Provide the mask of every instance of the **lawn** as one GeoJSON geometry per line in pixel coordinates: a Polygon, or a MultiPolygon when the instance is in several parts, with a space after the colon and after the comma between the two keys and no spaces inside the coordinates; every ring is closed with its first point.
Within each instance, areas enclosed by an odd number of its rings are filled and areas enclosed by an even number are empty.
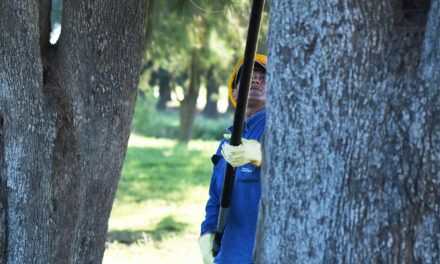
{"type": "Polygon", "coordinates": [[[178,144],[176,140],[149,138],[133,134],[130,138],[126,158],[109,223],[109,230],[103,264],[126,263],[184,263],[193,264],[202,263],[197,242],[200,230],[200,224],[204,216],[204,206],[208,196],[208,190],[212,167],[210,157],[216,150],[218,141],[195,140],[186,145],[178,144]]]}

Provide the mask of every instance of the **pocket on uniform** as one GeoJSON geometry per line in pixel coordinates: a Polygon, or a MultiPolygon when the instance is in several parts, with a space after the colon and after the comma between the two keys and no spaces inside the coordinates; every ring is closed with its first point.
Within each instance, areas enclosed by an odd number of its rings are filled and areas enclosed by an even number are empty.
{"type": "Polygon", "coordinates": [[[214,166],[217,165],[218,162],[222,159],[222,155],[218,154],[214,154],[211,158],[211,160],[214,166]]]}
{"type": "Polygon", "coordinates": [[[259,181],[260,179],[260,174],[261,168],[259,167],[255,167],[249,163],[237,168],[236,169],[236,180],[239,181],[259,181]]]}
{"type": "MultiPolygon", "coordinates": [[[[226,164],[225,160],[224,160],[222,155],[216,154],[211,157],[211,158],[213,165],[214,174],[215,173],[219,173],[223,171],[224,174],[226,164]]],[[[225,175],[221,175],[221,179],[223,179],[223,176],[225,175]]]]}

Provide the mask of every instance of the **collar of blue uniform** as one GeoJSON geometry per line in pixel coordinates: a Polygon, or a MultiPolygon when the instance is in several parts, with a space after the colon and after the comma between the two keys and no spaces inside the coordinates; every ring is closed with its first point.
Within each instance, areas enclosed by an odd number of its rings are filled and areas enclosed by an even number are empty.
{"type": "MultiPolygon", "coordinates": [[[[253,126],[260,121],[265,118],[266,109],[263,109],[249,118],[244,122],[244,126],[243,131],[245,132],[253,126]]],[[[232,125],[228,127],[227,130],[231,135],[232,132],[232,127],[233,127],[232,125]]]]}

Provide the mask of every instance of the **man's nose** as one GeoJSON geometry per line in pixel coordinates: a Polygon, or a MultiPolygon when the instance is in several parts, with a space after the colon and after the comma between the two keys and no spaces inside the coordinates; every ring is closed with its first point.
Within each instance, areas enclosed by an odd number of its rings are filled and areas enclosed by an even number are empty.
{"type": "Polygon", "coordinates": [[[258,82],[259,84],[259,78],[257,74],[253,74],[252,78],[252,82],[258,82]]]}

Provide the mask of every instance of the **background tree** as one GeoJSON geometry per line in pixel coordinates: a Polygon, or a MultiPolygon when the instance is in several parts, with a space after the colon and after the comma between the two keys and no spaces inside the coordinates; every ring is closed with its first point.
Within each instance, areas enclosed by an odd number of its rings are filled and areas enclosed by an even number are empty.
{"type": "MultiPolygon", "coordinates": [[[[149,50],[152,58],[156,60],[157,65],[176,75],[181,75],[186,72],[188,75],[188,83],[184,87],[184,97],[180,103],[180,119],[179,140],[183,142],[187,142],[191,139],[196,109],[197,98],[199,94],[201,79],[201,74],[206,71],[207,63],[210,59],[209,53],[211,32],[215,25],[225,25],[220,21],[224,21],[225,16],[221,14],[217,14],[215,19],[202,10],[198,9],[187,1],[177,0],[173,2],[163,3],[155,2],[154,9],[158,11],[153,23],[152,38],[152,44],[149,50]],[[173,34],[160,34],[165,31],[173,34]]],[[[227,1],[219,1],[222,3],[213,3],[208,6],[215,6],[228,5],[227,1]]]]}
{"type": "Polygon", "coordinates": [[[159,82],[159,99],[157,104],[156,107],[158,110],[164,110],[166,107],[166,103],[171,100],[171,88],[170,84],[171,80],[171,74],[167,71],[160,67],[157,72],[156,74],[159,82]]]}
{"type": "Polygon", "coordinates": [[[212,66],[208,71],[206,75],[206,86],[207,90],[206,95],[206,104],[204,109],[203,112],[204,115],[211,118],[218,118],[217,103],[219,91],[219,86],[216,82],[214,76],[214,66],[212,66]]]}
{"type": "Polygon", "coordinates": [[[144,46],[148,0],[117,1],[113,0],[78,1],[64,1],[62,15],[62,33],[56,45],[49,45],[50,21],[50,0],[35,1],[0,1],[1,55],[0,70],[0,263],[100,263],[102,259],[108,220],[125,154],[136,96],[137,86],[144,46]]]}
{"type": "MultiPolygon", "coordinates": [[[[148,49],[148,57],[155,62],[156,68],[161,67],[176,77],[184,73],[188,74],[188,80],[184,87],[184,96],[181,102],[180,116],[181,124],[179,133],[181,141],[187,142],[191,137],[196,110],[196,104],[199,93],[200,87],[215,88],[209,92],[209,97],[207,101],[207,107],[213,109],[217,114],[217,104],[216,87],[220,84],[227,85],[230,72],[237,58],[243,55],[250,9],[250,1],[196,1],[177,0],[165,2],[155,1],[153,9],[155,15],[152,19],[152,25],[150,34],[151,44],[148,49]],[[213,69],[213,74],[208,74],[210,69],[213,69]],[[197,70],[190,70],[197,65],[197,70]],[[190,73],[196,75],[191,79],[190,73]],[[171,34],[160,34],[167,31],[171,34]]],[[[267,45],[265,35],[260,39],[260,45],[264,50],[267,45]]],[[[263,32],[267,31],[268,26],[268,16],[265,16],[266,26],[263,25],[263,32]]]]}
{"type": "Polygon", "coordinates": [[[262,183],[263,188],[256,251],[257,263],[437,263],[440,256],[440,18],[440,0],[424,1],[353,1],[339,0],[335,1],[272,1],[269,37],[267,123],[264,145],[264,155],[262,183]]]}

